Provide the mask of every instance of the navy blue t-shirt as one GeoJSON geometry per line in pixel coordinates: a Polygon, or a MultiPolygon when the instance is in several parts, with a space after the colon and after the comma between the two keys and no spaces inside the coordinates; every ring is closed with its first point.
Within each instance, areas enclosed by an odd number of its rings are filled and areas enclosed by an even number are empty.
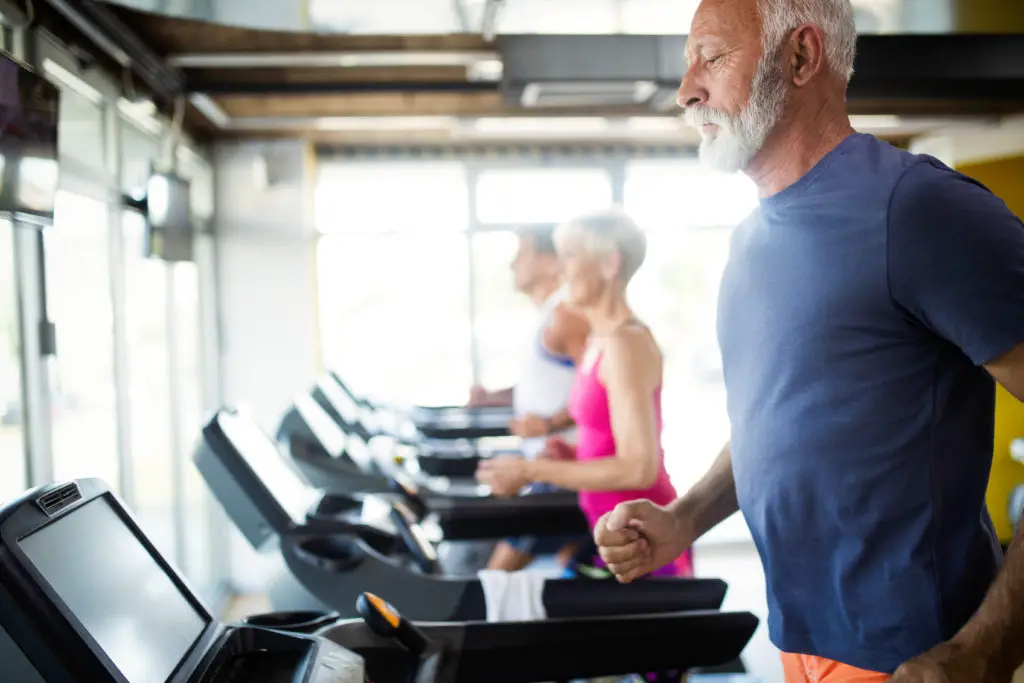
{"type": "Polygon", "coordinates": [[[732,462],[738,498],[767,573],[770,637],[782,651],[819,656],[883,673],[953,635],[976,609],[999,566],[1001,554],[984,501],[993,452],[994,381],[981,366],[1024,342],[1024,226],[1001,201],[982,186],[929,157],[909,154],[867,135],[851,135],[797,183],[761,202],[760,208],[735,231],[721,289],[718,323],[731,428],[732,462]]]}

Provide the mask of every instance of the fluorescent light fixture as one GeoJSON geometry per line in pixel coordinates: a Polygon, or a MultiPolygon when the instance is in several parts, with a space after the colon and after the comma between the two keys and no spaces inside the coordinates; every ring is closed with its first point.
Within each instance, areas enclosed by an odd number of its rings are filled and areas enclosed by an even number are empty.
{"type": "Polygon", "coordinates": [[[202,93],[193,93],[189,98],[190,103],[206,118],[212,123],[219,128],[227,128],[231,122],[231,118],[215,100],[207,95],[202,93]]]}
{"type": "Polygon", "coordinates": [[[455,118],[444,116],[393,116],[389,117],[324,117],[315,119],[313,126],[318,130],[327,131],[412,131],[435,130],[450,130],[455,124],[455,118]]]}
{"type": "Polygon", "coordinates": [[[499,59],[481,59],[467,66],[467,79],[471,82],[495,82],[500,81],[503,75],[503,62],[499,59]]]}
{"type": "Polygon", "coordinates": [[[193,53],[174,55],[167,59],[170,65],[185,68],[227,68],[294,67],[321,68],[342,67],[355,68],[359,67],[470,66],[480,61],[499,61],[501,56],[493,52],[449,51],[382,51],[378,52],[341,52],[241,53],[229,54],[207,53],[193,53]]]}
{"type": "Polygon", "coordinates": [[[673,116],[648,117],[631,117],[625,120],[625,126],[632,131],[657,133],[658,132],[677,132],[683,130],[685,126],[679,117],[673,116]]]}
{"type": "Polygon", "coordinates": [[[96,105],[102,104],[104,100],[103,95],[95,88],[87,83],[78,76],[51,59],[45,58],[43,61],[43,70],[57,81],[61,85],[75,92],[96,105]]]}
{"type": "Polygon", "coordinates": [[[854,115],[850,117],[852,127],[858,131],[875,130],[888,130],[899,129],[904,122],[899,116],[885,115],[854,115]]]}
{"type": "Polygon", "coordinates": [[[477,119],[471,126],[476,133],[493,134],[564,134],[605,132],[609,127],[609,122],[606,118],[596,117],[489,117],[477,119]]]}

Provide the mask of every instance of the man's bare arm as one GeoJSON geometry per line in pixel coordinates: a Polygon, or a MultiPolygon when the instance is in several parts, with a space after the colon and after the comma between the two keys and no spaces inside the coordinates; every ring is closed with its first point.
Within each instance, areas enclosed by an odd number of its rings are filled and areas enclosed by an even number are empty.
{"type": "MultiPolygon", "coordinates": [[[[1024,603],[1024,540],[1019,532],[1009,548],[1001,571],[975,615],[953,639],[953,643],[987,658],[996,668],[997,674],[1007,676],[1024,663],[1024,603]]],[[[1024,343],[984,366],[1005,389],[1019,400],[1024,401],[1024,343]]]]}
{"type": "Polygon", "coordinates": [[[670,507],[683,521],[694,540],[706,533],[715,526],[739,510],[731,462],[731,448],[728,442],[703,478],[685,494],[672,503],[670,507]]]}

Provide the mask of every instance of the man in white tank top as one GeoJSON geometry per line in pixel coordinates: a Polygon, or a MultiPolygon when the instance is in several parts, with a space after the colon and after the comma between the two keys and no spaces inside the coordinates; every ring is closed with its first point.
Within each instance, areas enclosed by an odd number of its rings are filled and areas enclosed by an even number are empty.
{"type": "MultiPolygon", "coordinates": [[[[514,387],[496,391],[488,391],[478,386],[471,389],[470,406],[512,405],[515,417],[510,424],[510,432],[520,437],[523,456],[531,459],[542,455],[548,438],[556,434],[567,441],[574,441],[573,421],[568,412],[568,399],[575,377],[576,366],[585,350],[590,330],[586,319],[564,303],[560,285],[560,271],[553,242],[553,227],[525,230],[520,234],[518,251],[511,265],[517,290],[529,296],[539,309],[536,328],[530,337],[529,346],[519,380],[514,387]]],[[[527,565],[535,555],[557,552],[575,539],[544,539],[525,538],[504,540],[497,547],[487,568],[493,569],[516,570],[527,565]]]]}

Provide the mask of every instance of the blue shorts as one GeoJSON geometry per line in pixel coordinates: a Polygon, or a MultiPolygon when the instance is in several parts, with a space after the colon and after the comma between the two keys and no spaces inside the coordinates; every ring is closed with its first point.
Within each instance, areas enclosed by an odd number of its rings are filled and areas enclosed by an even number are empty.
{"type": "MultiPolygon", "coordinates": [[[[583,534],[563,534],[552,536],[527,536],[505,539],[505,543],[522,553],[526,553],[536,556],[554,555],[567,545],[582,542],[589,540],[589,535],[583,534]]],[[[520,495],[532,495],[542,493],[556,492],[562,490],[555,486],[548,484],[532,484],[520,495]]]]}

